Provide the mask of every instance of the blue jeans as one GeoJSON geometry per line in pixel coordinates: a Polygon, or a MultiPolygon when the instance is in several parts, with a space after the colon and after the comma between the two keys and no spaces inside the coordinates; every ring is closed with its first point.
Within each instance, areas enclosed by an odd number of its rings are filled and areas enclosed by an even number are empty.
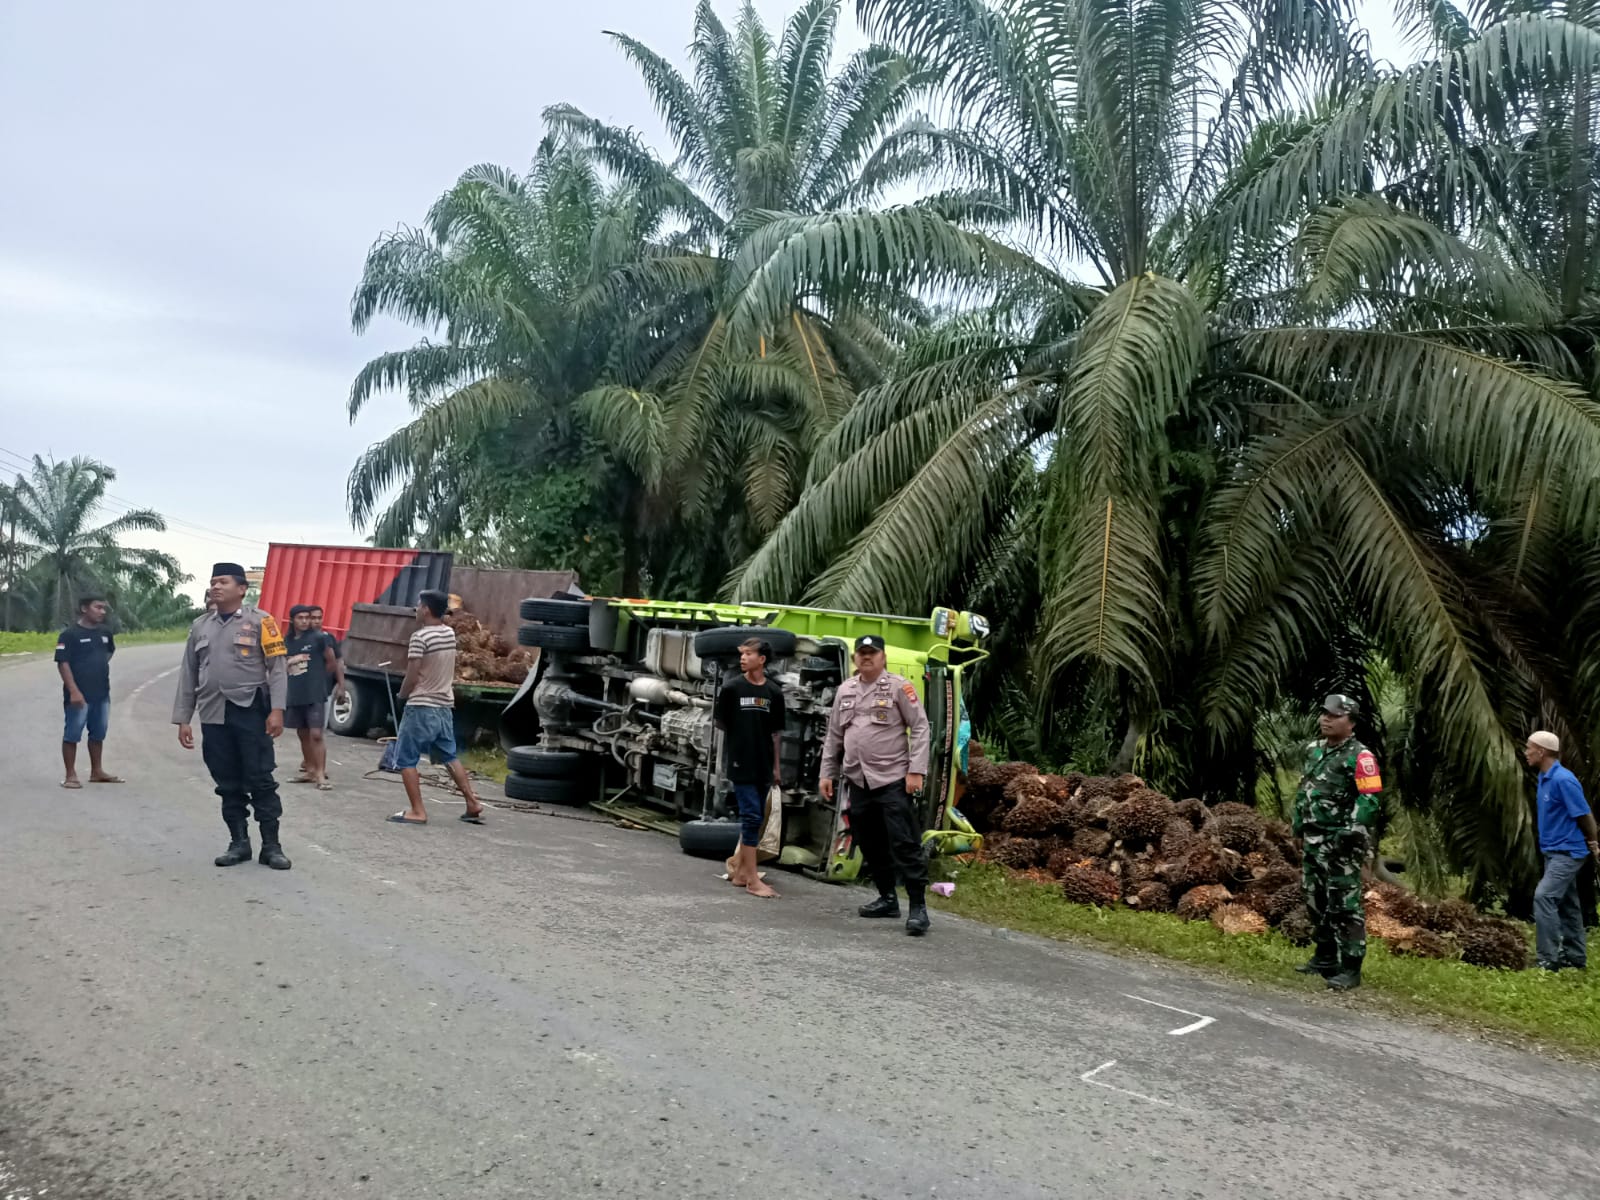
{"type": "Polygon", "coordinates": [[[1539,965],[1548,969],[1563,967],[1584,967],[1586,963],[1586,938],[1578,891],[1579,876],[1588,858],[1559,852],[1545,855],[1545,872],[1535,892],[1534,909],[1536,928],[1536,952],[1539,965]]]}
{"type": "Polygon", "coordinates": [[[97,700],[88,700],[83,707],[75,707],[69,703],[64,703],[64,724],[63,743],[80,743],[86,728],[90,742],[104,742],[108,729],[111,698],[107,696],[97,700]]]}
{"type": "Polygon", "coordinates": [[[408,705],[402,715],[397,740],[397,768],[403,770],[417,767],[423,754],[428,753],[435,765],[446,765],[457,760],[454,729],[454,711],[450,708],[408,705]]]}
{"type": "Polygon", "coordinates": [[[754,847],[759,845],[765,813],[765,802],[766,790],[756,785],[734,784],[733,790],[740,818],[741,830],[741,845],[754,847]]]}

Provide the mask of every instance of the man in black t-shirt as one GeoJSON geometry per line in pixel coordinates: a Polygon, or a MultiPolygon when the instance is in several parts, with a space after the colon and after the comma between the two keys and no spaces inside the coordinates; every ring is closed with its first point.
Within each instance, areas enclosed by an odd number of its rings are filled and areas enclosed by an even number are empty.
{"type": "Polygon", "coordinates": [[[310,782],[325,791],[331,788],[326,778],[326,751],[324,728],[329,678],[333,671],[335,659],[325,634],[312,628],[311,607],[297,604],[290,609],[290,629],[285,641],[287,681],[287,696],[284,712],[284,727],[296,730],[302,748],[303,762],[301,771],[291,782],[310,782]]]}
{"type": "Polygon", "coordinates": [[[64,723],[62,754],[65,770],[62,788],[77,790],[83,787],[76,773],[77,746],[87,729],[89,742],[90,783],[120,783],[124,780],[105,771],[102,762],[103,743],[108,731],[110,704],[109,663],[115,651],[114,636],[105,628],[108,606],[103,596],[91,595],[79,599],[77,622],[60,633],[54,656],[63,685],[64,723]]]}
{"type": "Polygon", "coordinates": [[[717,727],[724,732],[727,777],[732,784],[740,815],[741,831],[740,846],[728,864],[730,882],[761,898],[773,898],[778,894],[759,877],[757,853],[765,812],[765,796],[769,787],[780,782],[780,739],[786,718],[782,687],[764,673],[772,654],[770,645],[754,636],[739,646],[741,676],[724,683],[716,698],[715,719],[717,727]]]}

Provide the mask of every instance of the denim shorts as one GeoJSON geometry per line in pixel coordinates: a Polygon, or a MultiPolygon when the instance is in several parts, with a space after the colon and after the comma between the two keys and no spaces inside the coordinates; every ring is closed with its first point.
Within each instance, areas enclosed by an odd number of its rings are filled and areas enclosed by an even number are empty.
{"type": "Polygon", "coordinates": [[[90,700],[82,707],[76,707],[64,702],[64,726],[63,743],[80,743],[86,728],[90,742],[104,742],[108,730],[110,707],[110,698],[108,696],[97,700],[90,700]]]}
{"type": "Polygon", "coordinates": [[[425,752],[436,765],[446,765],[457,760],[456,752],[453,709],[433,706],[408,706],[402,715],[397,740],[397,767],[402,770],[416,767],[425,752]]]}
{"type": "Polygon", "coordinates": [[[739,813],[741,829],[741,845],[758,847],[764,821],[766,789],[756,785],[734,784],[733,791],[739,813]]]}

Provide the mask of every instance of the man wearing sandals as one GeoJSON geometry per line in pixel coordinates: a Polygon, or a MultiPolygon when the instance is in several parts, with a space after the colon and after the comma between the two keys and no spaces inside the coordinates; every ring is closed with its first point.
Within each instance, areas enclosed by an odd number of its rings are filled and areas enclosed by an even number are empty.
{"type": "Polygon", "coordinates": [[[428,816],[422,800],[419,761],[426,752],[435,764],[445,766],[465,799],[467,808],[460,820],[482,825],[484,808],[476,796],[467,771],[456,755],[453,704],[457,641],[455,631],[442,620],[449,608],[449,597],[441,591],[421,591],[416,612],[419,626],[409,640],[407,669],[399,694],[405,705],[397,736],[397,760],[410,808],[387,819],[396,824],[426,825],[428,816]]]}
{"type": "Polygon", "coordinates": [[[335,656],[324,634],[313,628],[312,606],[295,604],[290,611],[290,630],[286,640],[288,688],[284,717],[285,728],[296,730],[302,751],[302,769],[292,782],[314,784],[322,791],[332,790],[326,779],[326,746],[324,735],[328,681],[335,671],[335,656]]]}
{"type": "Polygon", "coordinates": [[[104,771],[102,760],[103,744],[108,730],[110,707],[109,663],[115,652],[114,636],[104,627],[108,611],[105,599],[97,594],[80,598],[77,622],[60,633],[54,656],[63,685],[65,719],[62,752],[65,771],[61,787],[78,791],[82,786],[75,769],[79,741],[87,730],[91,783],[119,783],[123,780],[104,771]]]}
{"type": "Polygon", "coordinates": [[[764,673],[773,653],[770,644],[754,636],[739,644],[740,675],[725,682],[717,695],[714,717],[717,728],[723,732],[727,755],[726,776],[732,784],[741,823],[740,845],[728,862],[730,882],[759,898],[774,898],[778,894],[762,880],[758,867],[758,849],[765,816],[765,803],[769,787],[780,784],[780,741],[786,719],[782,686],[764,673]]]}

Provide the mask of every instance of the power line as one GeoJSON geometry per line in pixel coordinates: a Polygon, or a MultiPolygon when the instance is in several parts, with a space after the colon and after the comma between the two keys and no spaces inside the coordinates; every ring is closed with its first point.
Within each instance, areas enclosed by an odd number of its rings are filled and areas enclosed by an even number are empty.
{"type": "MultiPolygon", "coordinates": [[[[195,539],[233,546],[243,543],[250,544],[260,542],[259,538],[247,537],[180,519],[155,510],[148,511],[156,511],[168,525],[170,532],[182,533],[195,539]]],[[[149,507],[137,505],[107,491],[102,497],[102,502],[115,513],[119,507],[123,513],[149,507]]],[[[32,460],[0,445],[0,455],[12,460],[23,469],[32,469],[32,460]]]]}

